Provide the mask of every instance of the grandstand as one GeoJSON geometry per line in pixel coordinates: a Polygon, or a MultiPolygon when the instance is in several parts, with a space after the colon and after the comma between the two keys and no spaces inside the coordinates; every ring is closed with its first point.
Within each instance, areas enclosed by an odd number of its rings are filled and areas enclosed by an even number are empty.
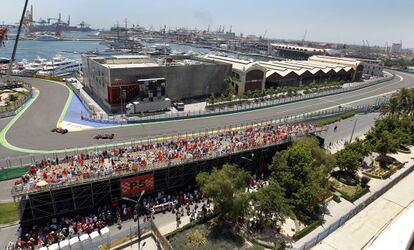
{"type": "Polygon", "coordinates": [[[24,227],[47,220],[51,218],[83,213],[109,204],[117,204],[122,196],[133,196],[146,189],[148,195],[162,191],[179,190],[189,185],[195,184],[195,176],[202,171],[210,171],[213,166],[218,166],[228,162],[234,162],[243,163],[243,159],[252,157],[252,152],[258,162],[263,162],[267,156],[269,161],[274,152],[296,138],[309,134],[315,134],[320,128],[305,124],[277,125],[268,122],[240,128],[229,128],[213,134],[208,131],[192,137],[177,137],[172,139],[122,148],[115,148],[107,151],[97,152],[87,152],[72,156],[68,156],[63,159],[45,159],[30,168],[28,173],[23,176],[15,185],[12,192],[14,197],[20,199],[20,208],[21,222],[24,227]],[[272,152],[263,154],[263,150],[272,152]]]}

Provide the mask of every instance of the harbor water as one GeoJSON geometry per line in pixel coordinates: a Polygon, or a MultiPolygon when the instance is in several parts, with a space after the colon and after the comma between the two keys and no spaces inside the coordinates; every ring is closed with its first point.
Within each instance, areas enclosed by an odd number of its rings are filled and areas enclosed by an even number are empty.
{"type": "MultiPolygon", "coordinates": [[[[102,52],[108,49],[105,45],[100,44],[100,41],[79,41],[75,40],[67,41],[45,41],[25,40],[21,40],[18,45],[18,49],[16,55],[16,61],[18,62],[24,59],[32,61],[38,57],[50,59],[58,54],[70,59],[80,60],[80,56],[82,53],[93,52],[97,51],[102,52]]],[[[217,51],[206,48],[201,48],[189,45],[173,44],[169,44],[172,51],[187,53],[191,51],[196,54],[207,54],[212,53],[217,54],[217,51]]],[[[11,57],[14,41],[15,40],[6,41],[5,46],[0,46],[0,57],[9,58],[11,57]]],[[[260,57],[248,55],[238,55],[231,53],[225,53],[231,56],[238,57],[241,59],[252,60],[262,60],[266,61],[270,59],[260,56],[260,57]]]]}

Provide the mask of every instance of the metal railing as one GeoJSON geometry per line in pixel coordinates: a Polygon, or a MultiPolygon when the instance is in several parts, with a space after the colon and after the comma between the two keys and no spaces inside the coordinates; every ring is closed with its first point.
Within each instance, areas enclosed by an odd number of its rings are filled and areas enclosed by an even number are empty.
{"type": "Polygon", "coordinates": [[[83,119],[88,121],[113,124],[141,123],[166,120],[171,120],[184,119],[198,117],[214,116],[216,115],[241,112],[265,108],[286,104],[305,100],[318,98],[338,94],[350,92],[375,85],[381,83],[389,81],[394,79],[395,75],[388,73],[388,76],[380,79],[373,80],[363,83],[343,88],[324,91],[298,96],[284,98],[257,102],[240,105],[235,105],[231,107],[225,107],[213,110],[204,110],[192,111],[154,115],[141,117],[132,117],[124,118],[121,116],[114,116],[102,119],[97,116],[89,116],[91,117],[84,116],[83,119]]]}
{"type": "Polygon", "coordinates": [[[295,247],[295,249],[305,250],[306,249],[310,249],[328,236],[365,208],[378,198],[381,196],[401,180],[409,174],[414,171],[414,165],[412,161],[410,166],[384,186],[382,187],[373,194],[369,193],[370,195],[364,200],[351,210],[341,217],[328,227],[326,228],[320,233],[311,239],[305,242],[301,245],[295,247]]]}
{"type": "MultiPolygon", "coordinates": [[[[177,166],[202,161],[206,161],[227,156],[274,146],[286,143],[295,138],[304,136],[310,133],[314,133],[321,132],[321,127],[316,129],[296,134],[292,134],[287,138],[274,142],[268,142],[263,144],[259,144],[248,148],[236,148],[230,152],[213,151],[204,155],[200,158],[182,159],[175,159],[167,161],[155,163],[148,162],[147,166],[136,171],[129,170],[129,167],[122,170],[115,171],[108,175],[90,177],[85,179],[80,177],[75,178],[62,183],[54,184],[49,184],[48,186],[40,188],[34,188],[31,186],[22,187],[19,189],[13,188],[12,195],[15,197],[36,192],[40,192],[64,188],[69,186],[105,180],[112,178],[121,177],[141,172],[142,173],[157,169],[177,166]]],[[[368,112],[378,109],[377,105],[370,105],[366,106],[347,107],[310,113],[306,113],[301,115],[285,117],[280,119],[251,121],[246,123],[238,123],[231,125],[213,129],[201,130],[184,133],[172,134],[157,138],[144,138],[137,141],[133,141],[110,146],[101,145],[96,147],[95,151],[113,149],[121,147],[131,147],[144,144],[150,144],[156,142],[167,142],[173,139],[181,139],[199,136],[207,136],[226,132],[239,130],[251,127],[257,127],[269,125],[275,125],[308,121],[325,118],[337,114],[354,111],[363,112],[368,112]]],[[[44,155],[30,156],[34,164],[36,160],[47,159],[64,158],[67,154],[52,154],[44,155]]],[[[88,153],[92,150],[72,150],[72,154],[88,153]]],[[[6,161],[8,168],[12,164],[10,159],[6,161]]]]}
{"type": "Polygon", "coordinates": [[[160,245],[162,250],[173,250],[173,248],[169,241],[162,235],[158,229],[155,224],[152,220],[150,220],[151,228],[153,234],[157,241],[160,245]]]}

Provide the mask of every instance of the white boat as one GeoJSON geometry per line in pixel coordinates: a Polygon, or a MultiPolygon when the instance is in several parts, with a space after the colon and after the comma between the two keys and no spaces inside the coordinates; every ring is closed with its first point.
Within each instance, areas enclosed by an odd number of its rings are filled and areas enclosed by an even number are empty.
{"type": "Polygon", "coordinates": [[[62,40],[61,37],[53,35],[47,34],[44,34],[40,35],[34,38],[34,40],[39,41],[58,41],[62,40]]]}
{"type": "Polygon", "coordinates": [[[60,56],[57,56],[52,59],[52,61],[47,62],[43,67],[43,69],[37,72],[38,75],[47,76],[61,76],[72,75],[76,73],[80,70],[81,64],[81,62],[74,60],[65,58],[60,56]]]}
{"type": "Polygon", "coordinates": [[[43,68],[47,63],[47,59],[38,57],[37,59],[30,63],[27,63],[21,71],[21,75],[30,76],[34,74],[43,69],[43,68]]]}

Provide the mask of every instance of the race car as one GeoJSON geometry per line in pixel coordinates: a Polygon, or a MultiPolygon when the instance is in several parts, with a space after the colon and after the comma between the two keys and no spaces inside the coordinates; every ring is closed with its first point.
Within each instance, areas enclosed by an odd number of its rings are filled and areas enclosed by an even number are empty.
{"type": "Polygon", "coordinates": [[[95,136],[94,135],[94,139],[111,139],[111,141],[114,137],[114,134],[99,134],[95,136]]]}
{"type": "Polygon", "coordinates": [[[59,128],[55,128],[50,131],[52,132],[56,132],[57,133],[64,134],[68,133],[68,130],[67,129],[59,128]]]}

